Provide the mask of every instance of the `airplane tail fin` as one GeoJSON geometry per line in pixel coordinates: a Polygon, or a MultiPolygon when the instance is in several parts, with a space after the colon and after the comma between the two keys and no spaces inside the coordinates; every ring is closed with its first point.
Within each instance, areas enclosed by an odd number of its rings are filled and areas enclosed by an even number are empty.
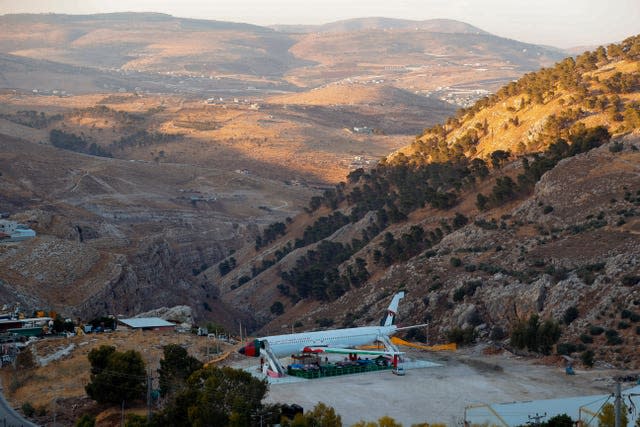
{"type": "Polygon", "coordinates": [[[387,316],[382,320],[381,325],[384,326],[389,326],[393,325],[395,321],[395,317],[398,311],[399,301],[406,295],[403,291],[395,294],[388,308],[387,316]]]}

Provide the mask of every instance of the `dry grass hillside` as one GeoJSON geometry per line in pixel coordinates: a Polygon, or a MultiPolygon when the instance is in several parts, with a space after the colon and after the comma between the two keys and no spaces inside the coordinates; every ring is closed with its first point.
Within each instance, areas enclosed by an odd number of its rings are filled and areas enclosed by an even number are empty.
{"type": "MultiPolygon", "coordinates": [[[[116,332],[63,338],[51,338],[39,341],[29,347],[37,361],[45,360],[34,369],[16,370],[5,368],[0,371],[5,396],[18,408],[27,402],[36,408],[36,416],[34,421],[41,425],[52,424],[54,419],[58,425],[74,425],[83,414],[95,415],[97,426],[119,426],[121,419],[121,408],[97,404],[86,395],[84,386],[90,382],[90,364],[87,356],[90,351],[103,345],[114,346],[120,352],[132,350],[141,352],[144,362],[152,372],[154,389],[158,388],[158,371],[163,354],[163,346],[171,344],[180,345],[200,361],[206,362],[216,357],[214,353],[218,350],[225,352],[233,350],[233,346],[226,342],[196,336],[189,333],[177,333],[173,331],[136,331],[120,328],[116,332]]],[[[146,415],[146,405],[141,400],[125,403],[125,412],[142,415],[146,415]]]]}
{"type": "Polygon", "coordinates": [[[365,30],[346,33],[315,33],[306,35],[290,49],[296,57],[318,63],[315,67],[303,67],[287,74],[288,81],[300,86],[316,86],[325,79],[337,80],[352,78],[386,80],[395,86],[411,90],[432,90],[439,86],[447,86],[453,84],[474,84],[479,87],[496,80],[508,82],[523,71],[549,65],[564,56],[557,51],[482,34],[433,32],[419,29],[395,29],[391,30],[365,30]]]}
{"type": "Polygon", "coordinates": [[[357,84],[340,83],[342,84],[333,84],[313,89],[309,91],[297,94],[291,94],[271,97],[268,99],[270,103],[279,104],[324,105],[336,104],[343,105],[363,104],[374,105],[402,105],[418,107],[430,107],[436,110],[445,111],[449,110],[452,114],[454,108],[450,105],[439,100],[434,100],[383,84],[357,84]]]}
{"type": "Polygon", "coordinates": [[[38,143],[47,143],[52,129],[80,136],[89,143],[95,143],[116,158],[161,163],[176,163],[211,167],[229,171],[239,170],[264,178],[315,184],[338,183],[352,169],[355,156],[360,156],[362,162],[373,162],[406,143],[406,134],[415,134],[423,129],[425,122],[433,124],[453,110],[447,103],[434,108],[402,105],[346,108],[293,106],[230,99],[212,104],[176,96],[143,96],[100,94],[65,97],[36,95],[11,92],[0,95],[4,102],[0,110],[4,122],[3,133],[38,143]],[[358,126],[376,129],[382,134],[356,134],[351,129],[358,126]],[[51,119],[38,124],[25,115],[25,110],[51,119]]]}
{"type": "MultiPolygon", "coordinates": [[[[452,131],[447,134],[447,143],[451,148],[462,141],[466,133],[472,132],[477,135],[477,142],[471,150],[465,150],[466,155],[488,158],[493,151],[500,150],[521,154],[545,149],[554,139],[544,137],[552,131],[548,128],[554,123],[554,119],[567,120],[572,123],[582,123],[588,127],[604,125],[614,130],[623,130],[621,114],[617,118],[616,113],[624,113],[624,106],[640,100],[640,94],[636,91],[607,95],[607,87],[602,83],[616,74],[633,75],[638,72],[638,61],[621,60],[607,63],[596,69],[584,73],[587,95],[574,90],[555,87],[551,96],[541,104],[533,102],[531,94],[519,94],[505,97],[492,105],[463,115],[458,126],[452,127],[452,131]],[[571,110],[575,110],[576,120],[566,117],[571,110]]],[[[420,150],[420,143],[428,143],[433,135],[427,131],[416,143],[398,152],[411,156],[420,150]]],[[[553,126],[567,126],[562,124],[553,126]]]]}

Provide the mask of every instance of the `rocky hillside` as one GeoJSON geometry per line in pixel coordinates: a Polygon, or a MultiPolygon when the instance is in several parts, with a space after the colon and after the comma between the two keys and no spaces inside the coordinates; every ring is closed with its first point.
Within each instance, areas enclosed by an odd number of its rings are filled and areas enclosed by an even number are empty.
{"type": "Polygon", "coordinates": [[[232,324],[237,315],[233,308],[220,302],[217,288],[205,278],[196,281],[195,275],[224,258],[232,250],[251,240],[259,223],[267,223],[297,211],[302,200],[313,192],[272,181],[199,166],[123,160],[91,156],[0,135],[0,186],[2,193],[0,212],[11,213],[11,219],[28,225],[38,232],[37,238],[28,241],[0,244],[0,300],[10,304],[20,302],[24,310],[43,309],[85,319],[107,314],[133,315],[148,309],[181,304],[189,304],[198,317],[232,324]],[[269,205],[278,194],[276,202],[280,207],[269,205]]]}
{"type": "MultiPolygon", "coordinates": [[[[390,156],[370,172],[359,170],[349,174],[347,181],[311,200],[307,212],[286,223],[275,223],[263,229],[252,247],[245,247],[206,274],[220,285],[222,299],[249,311],[262,327],[261,333],[331,325],[343,326],[375,323],[392,293],[403,288],[409,292],[400,310],[402,323],[429,322],[429,341],[491,339],[509,344],[529,322],[537,325],[534,315],[550,321],[544,327],[560,327],[559,350],[568,354],[593,349],[596,359],[627,367],[640,366],[635,350],[640,342],[640,245],[637,207],[640,203],[640,83],[639,76],[640,36],[558,63],[555,67],[527,75],[443,124],[427,130],[410,146],[390,156]]],[[[427,338],[418,332],[414,338],[427,338]]]]}

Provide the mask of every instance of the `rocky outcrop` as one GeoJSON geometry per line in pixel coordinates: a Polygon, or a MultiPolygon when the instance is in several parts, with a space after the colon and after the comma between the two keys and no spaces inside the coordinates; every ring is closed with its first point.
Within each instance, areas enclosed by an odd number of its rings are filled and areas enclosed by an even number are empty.
{"type": "Polygon", "coordinates": [[[167,307],[162,307],[136,315],[135,317],[158,317],[177,324],[184,328],[189,329],[195,324],[193,316],[193,311],[190,306],[180,305],[181,306],[167,307]]]}

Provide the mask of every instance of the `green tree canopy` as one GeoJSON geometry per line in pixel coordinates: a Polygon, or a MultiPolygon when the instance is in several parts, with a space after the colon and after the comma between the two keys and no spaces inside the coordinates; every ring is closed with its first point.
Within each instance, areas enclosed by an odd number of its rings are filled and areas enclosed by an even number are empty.
{"type": "Polygon", "coordinates": [[[228,367],[208,367],[196,371],[187,379],[186,387],[176,393],[173,399],[165,408],[163,412],[154,417],[153,425],[163,426],[170,425],[187,425],[196,427],[217,426],[246,426],[251,424],[251,415],[261,408],[261,402],[267,391],[268,386],[266,381],[254,378],[250,373],[228,367]]]}
{"type": "Polygon", "coordinates": [[[90,382],[85,387],[87,394],[99,403],[118,403],[143,398],[146,386],[145,364],[139,352],[132,350],[121,352],[116,351],[115,347],[103,345],[89,352],[88,358],[91,364],[91,371],[90,382]]]}
{"type": "Polygon", "coordinates": [[[185,385],[186,381],[192,373],[202,368],[202,363],[189,354],[182,346],[175,344],[170,344],[163,347],[163,359],[160,360],[160,367],[158,370],[159,375],[160,393],[163,397],[181,388],[185,385]]]}

